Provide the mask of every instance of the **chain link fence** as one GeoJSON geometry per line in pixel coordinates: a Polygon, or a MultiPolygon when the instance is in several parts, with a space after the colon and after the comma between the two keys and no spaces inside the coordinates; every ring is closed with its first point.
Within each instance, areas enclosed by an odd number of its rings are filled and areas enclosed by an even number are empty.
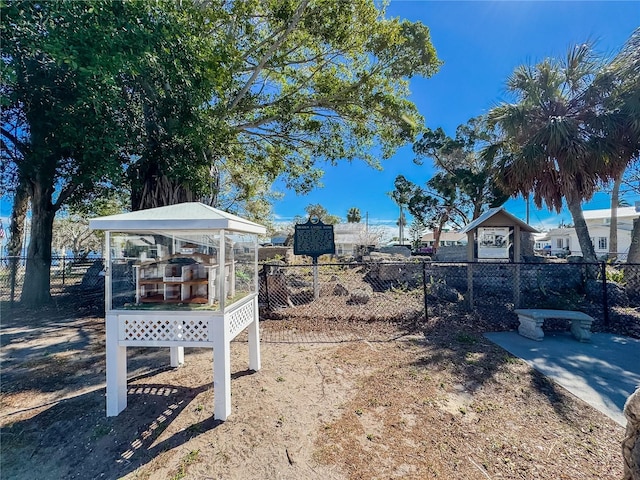
{"type": "MultiPolygon", "coordinates": [[[[69,257],[59,257],[52,257],[50,272],[50,292],[52,296],[68,293],[72,287],[74,291],[83,290],[89,291],[104,287],[104,278],[101,273],[104,269],[103,258],[69,257]]],[[[26,257],[0,257],[0,300],[12,302],[19,301],[24,284],[26,269],[26,257]]]]}
{"type": "MultiPolygon", "coordinates": [[[[317,318],[341,320],[426,322],[431,317],[441,317],[454,311],[461,315],[474,314],[474,321],[498,328],[517,328],[517,317],[512,311],[517,308],[543,308],[585,311],[596,319],[595,329],[633,335],[640,338],[640,264],[620,264],[616,265],[561,262],[517,263],[407,261],[309,265],[262,264],[260,276],[259,302],[263,310],[263,317],[280,319],[317,318]]],[[[549,328],[556,327],[551,320],[549,328]]]]}
{"type": "MultiPolygon", "coordinates": [[[[451,314],[473,316],[469,321],[497,328],[517,328],[517,316],[512,312],[516,308],[547,308],[584,311],[597,319],[593,330],[608,331],[640,337],[640,264],[589,264],[560,261],[535,263],[469,262],[444,263],[412,259],[401,262],[373,262],[327,263],[316,265],[289,265],[282,262],[268,262],[260,265],[259,286],[259,301],[262,318],[281,319],[315,319],[368,322],[377,321],[419,323],[451,314]]],[[[54,257],[51,268],[51,292],[52,296],[94,291],[104,289],[103,259],[54,257]]],[[[26,259],[14,257],[0,258],[0,299],[4,301],[19,301],[24,282],[26,259]]]]}

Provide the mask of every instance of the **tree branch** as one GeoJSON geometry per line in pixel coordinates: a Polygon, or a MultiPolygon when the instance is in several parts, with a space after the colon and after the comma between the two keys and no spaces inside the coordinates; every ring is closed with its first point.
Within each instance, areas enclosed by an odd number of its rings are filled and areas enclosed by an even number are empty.
{"type": "Polygon", "coordinates": [[[264,55],[254,70],[251,76],[245,85],[235,97],[227,109],[233,110],[247,93],[266,64],[275,52],[284,42],[288,35],[292,32],[299,22],[306,7],[309,1],[310,0],[302,0],[301,4],[297,8],[292,18],[290,23],[279,39],[274,42],[264,55]]]}

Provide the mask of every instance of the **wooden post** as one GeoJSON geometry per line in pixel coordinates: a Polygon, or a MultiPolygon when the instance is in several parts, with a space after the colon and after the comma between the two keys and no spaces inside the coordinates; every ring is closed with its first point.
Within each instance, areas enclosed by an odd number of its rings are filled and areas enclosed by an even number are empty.
{"type": "Polygon", "coordinates": [[[225,283],[227,278],[226,273],[226,254],[225,250],[226,236],[226,232],[223,228],[220,232],[220,239],[218,247],[218,286],[219,308],[223,313],[225,309],[226,292],[226,287],[225,283]]]}
{"type": "Polygon", "coordinates": [[[110,231],[105,231],[105,244],[104,267],[105,295],[105,312],[109,313],[112,309],[111,301],[112,299],[111,265],[110,237],[110,231]]]}
{"type": "Polygon", "coordinates": [[[475,249],[475,230],[471,230],[473,231],[467,232],[467,262],[471,262],[475,260],[475,253],[474,255],[475,249]]]}

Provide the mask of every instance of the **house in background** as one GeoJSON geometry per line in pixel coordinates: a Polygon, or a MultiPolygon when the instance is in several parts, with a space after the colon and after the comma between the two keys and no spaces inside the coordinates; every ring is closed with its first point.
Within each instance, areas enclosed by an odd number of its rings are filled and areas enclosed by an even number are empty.
{"type": "Polygon", "coordinates": [[[540,233],[534,234],[534,250],[540,253],[546,252],[550,251],[551,247],[551,243],[549,239],[549,236],[547,232],[542,232],[540,233]]]}
{"type": "MultiPolygon", "coordinates": [[[[439,242],[439,246],[443,246],[466,245],[467,243],[467,236],[468,235],[453,231],[443,231],[440,235],[439,242]]],[[[426,232],[421,238],[422,245],[429,247],[433,247],[435,243],[435,237],[433,232],[426,232]]]]}
{"type": "Polygon", "coordinates": [[[342,223],[334,225],[334,232],[335,254],[341,256],[357,256],[363,248],[372,249],[379,246],[379,239],[372,233],[368,231],[368,227],[364,224],[360,223],[342,223]]]}
{"type": "Polygon", "coordinates": [[[286,232],[275,232],[272,237],[271,236],[270,242],[272,246],[285,246],[287,242],[291,235],[286,232]]]}
{"type": "MultiPolygon", "coordinates": [[[[591,240],[598,258],[606,256],[609,251],[609,240],[611,217],[611,209],[601,209],[599,210],[585,210],[583,214],[588,227],[591,240]]],[[[631,242],[631,235],[633,227],[633,220],[640,217],[640,202],[637,202],[635,207],[624,207],[618,208],[617,215],[618,226],[617,230],[618,244],[618,257],[624,259],[628,253],[631,242]]],[[[547,238],[550,245],[550,254],[554,255],[561,254],[582,255],[575,228],[557,228],[550,230],[547,234],[547,238]]]]}

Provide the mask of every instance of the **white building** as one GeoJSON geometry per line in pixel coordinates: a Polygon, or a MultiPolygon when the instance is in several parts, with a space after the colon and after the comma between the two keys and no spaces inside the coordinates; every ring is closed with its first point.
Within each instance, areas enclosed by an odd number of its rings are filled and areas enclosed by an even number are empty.
{"type": "Polygon", "coordinates": [[[375,229],[361,223],[343,223],[334,225],[334,235],[335,251],[336,255],[345,256],[353,256],[358,255],[360,248],[367,247],[378,247],[380,242],[380,235],[375,229]]]}
{"type": "MultiPolygon", "coordinates": [[[[465,234],[453,231],[442,231],[440,235],[439,242],[439,246],[467,245],[467,235],[465,234]]],[[[435,236],[433,232],[427,232],[421,237],[421,241],[424,246],[428,246],[433,247],[435,243],[435,236]]]]}
{"type": "MultiPolygon", "coordinates": [[[[611,213],[610,209],[602,209],[598,210],[585,210],[583,213],[595,251],[597,257],[602,257],[608,254],[609,250],[611,213]]],[[[640,217],[640,204],[635,207],[626,207],[618,208],[617,215],[618,226],[617,230],[618,244],[617,252],[619,257],[625,257],[629,250],[634,219],[640,217]]],[[[577,235],[574,228],[558,228],[550,230],[547,234],[551,254],[568,253],[572,255],[582,255],[577,235]]]]}

